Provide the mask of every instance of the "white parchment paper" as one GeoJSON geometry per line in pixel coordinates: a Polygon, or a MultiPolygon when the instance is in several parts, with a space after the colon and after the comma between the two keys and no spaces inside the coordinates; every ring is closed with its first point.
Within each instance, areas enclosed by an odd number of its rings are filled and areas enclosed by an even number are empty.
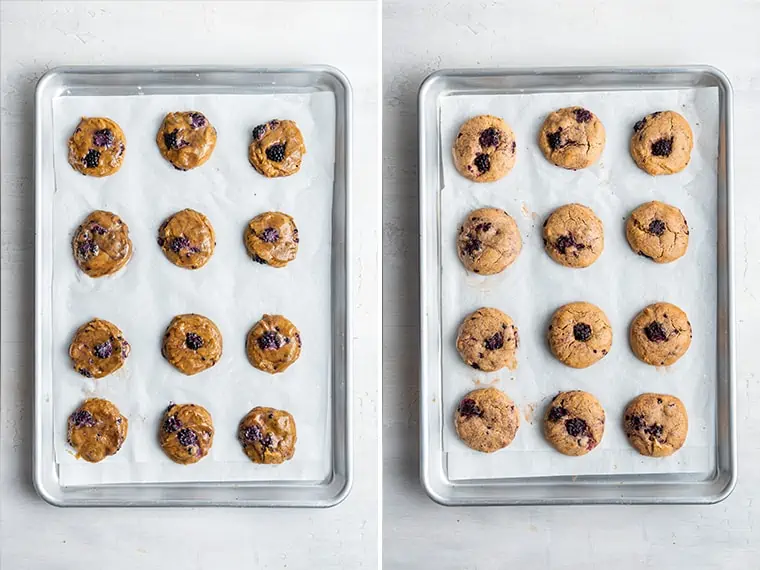
{"type": "Polygon", "coordinates": [[[53,306],[55,450],[62,485],[150,481],[226,481],[281,480],[320,481],[329,475],[331,454],[330,359],[332,342],[330,297],[331,227],[335,143],[335,103],[333,93],[310,94],[93,97],[62,97],[54,100],[55,157],[53,306]],[[92,280],[77,269],[71,254],[71,238],[80,221],[95,209],[106,209],[120,215],[129,226],[135,254],[126,267],[114,276],[92,280]],[[95,396],[110,399],[129,420],[129,433],[122,451],[97,465],[75,459],[66,441],[66,419],[83,399],[95,396]],[[192,312],[210,317],[220,328],[224,341],[223,357],[212,369],[188,378],[164,361],[160,351],[162,335],[174,315],[192,312]],[[119,123],[128,139],[125,160],[119,173],[100,179],[80,175],[67,164],[67,141],[82,116],[108,116],[119,123]],[[252,464],[243,453],[236,437],[238,421],[257,404],[291,411],[297,424],[298,438],[294,459],[278,466],[252,464]],[[162,453],[156,438],[163,409],[171,402],[203,404],[213,416],[216,436],[208,457],[190,467],[174,464],[162,453]],[[165,113],[177,110],[201,110],[218,130],[217,147],[206,165],[180,173],[161,157],[154,139],[165,113]],[[67,351],[75,328],[97,316],[118,325],[133,348],[123,369],[100,380],[84,378],[72,369],[67,351]],[[265,179],[248,164],[247,151],[252,127],[276,117],[297,121],[308,149],[300,173],[281,179],[265,179]],[[218,244],[208,265],[195,271],[178,268],[166,260],[156,243],[157,228],[167,216],[186,207],[205,213],[215,228],[218,244]],[[286,315],[299,329],[304,343],[300,359],[282,374],[270,375],[253,368],[246,359],[245,342],[249,328],[265,313],[286,315]],[[300,233],[299,256],[280,270],[250,261],[243,244],[243,229],[252,217],[270,209],[292,214],[300,233]]]}
{"type": "Polygon", "coordinates": [[[441,201],[444,449],[451,479],[469,479],[534,476],[676,472],[708,472],[714,467],[716,364],[717,254],[717,195],[718,91],[714,88],[688,90],[452,96],[441,101],[441,125],[444,186],[441,201]],[[502,116],[517,134],[517,163],[512,172],[497,183],[476,184],[456,173],[450,150],[461,123],[479,113],[502,116]],[[524,245],[517,261],[498,276],[479,276],[466,271],[457,257],[455,244],[458,228],[470,210],[488,206],[503,208],[517,221],[524,245]],[[690,420],[688,439],[679,453],[664,459],[643,458],[629,446],[622,428],[622,413],[629,400],[643,392],[671,393],[684,401],[690,420]],[[614,338],[610,354],[585,370],[573,370],[553,358],[544,333],[553,312],[563,303],[588,300],[603,309],[612,323],[614,338]],[[521,411],[521,426],[512,445],[492,455],[471,451],[457,438],[452,419],[458,402],[469,390],[491,384],[507,392],[521,411]],[[585,170],[568,171],[548,163],[535,142],[544,117],[555,109],[574,105],[584,106],[598,115],[606,128],[607,142],[600,161],[585,170]],[[633,123],[652,111],[668,109],[679,111],[692,125],[695,145],[689,166],[677,175],[653,177],[638,169],[628,152],[633,123]],[[542,422],[546,406],[557,391],[582,389],[593,393],[606,409],[607,423],[602,445],[584,457],[567,457],[553,450],[543,437],[542,422]],[[520,331],[517,370],[480,373],[464,365],[455,348],[456,332],[464,316],[482,306],[493,306],[511,315],[520,331]],[[658,300],[678,304],[688,315],[695,335],[688,353],[669,368],[654,368],[639,361],[629,348],[628,324],[643,307],[658,300]],[[541,225],[554,208],[574,201],[591,207],[605,225],[605,250],[598,260],[587,269],[570,269],[553,262],[543,250],[541,225]],[[690,242],[687,254],[675,263],[659,265],[635,254],[625,240],[625,220],[636,206],[657,199],[681,208],[690,226],[690,242]]]}

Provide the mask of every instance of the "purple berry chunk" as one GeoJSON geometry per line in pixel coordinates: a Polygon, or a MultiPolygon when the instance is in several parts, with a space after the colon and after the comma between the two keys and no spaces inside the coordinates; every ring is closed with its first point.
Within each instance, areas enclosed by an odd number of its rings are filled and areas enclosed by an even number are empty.
{"type": "Polygon", "coordinates": [[[128,357],[130,350],[130,345],[127,341],[127,340],[122,338],[121,341],[121,351],[122,357],[126,359],[128,357]]]}
{"type": "Polygon", "coordinates": [[[270,129],[274,129],[278,127],[280,123],[280,121],[276,119],[272,119],[274,120],[269,121],[268,126],[269,124],[270,129]]]}
{"type": "Polygon", "coordinates": [[[662,323],[655,321],[653,321],[644,328],[644,332],[649,341],[658,343],[663,342],[667,340],[667,334],[664,327],[662,323]]]}
{"type": "Polygon", "coordinates": [[[262,233],[262,240],[267,243],[271,243],[275,242],[280,238],[279,233],[277,229],[269,227],[264,229],[262,233]]]}
{"type": "Polygon", "coordinates": [[[95,242],[91,240],[87,240],[78,245],[77,251],[80,257],[85,260],[91,257],[97,256],[99,252],[99,246],[95,242]]]}
{"type": "Polygon", "coordinates": [[[493,225],[489,222],[484,222],[486,223],[481,223],[476,226],[475,229],[476,231],[487,232],[492,226],[493,225]]]}
{"type": "Polygon", "coordinates": [[[650,426],[647,426],[643,431],[652,437],[650,438],[655,438],[660,439],[663,433],[663,426],[658,424],[654,424],[650,426]]]}
{"type": "Polygon", "coordinates": [[[476,253],[481,250],[482,246],[482,242],[478,239],[473,236],[468,236],[468,239],[463,246],[464,253],[473,258],[476,253]]]}
{"type": "Polygon", "coordinates": [[[278,333],[271,331],[267,331],[259,337],[258,342],[259,347],[263,350],[275,350],[280,348],[280,341],[278,333]]]}
{"type": "Polygon", "coordinates": [[[245,428],[243,435],[244,439],[249,442],[254,442],[262,440],[262,432],[260,426],[255,425],[245,428]]]}
{"type": "Polygon", "coordinates": [[[587,432],[588,427],[585,421],[579,418],[572,418],[565,421],[565,426],[566,430],[570,436],[575,437],[581,436],[587,432]]]}
{"type": "Polygon", "coordinates": [[[593,116],[591,112],[585,109],[577,109],[574,111],[576,122],[580,123],[590,122],[593,116]]]}
{"type": "Polygon", "coordinates": [[[638,132],[642,129],[643,129],[647,121],[646,117],[636,122],[633,128],[634,132],[638,132]]]}
{"type": "Polygon", "coordinates": [[[178,137],[178,130],[174,130],[174,131],[164,134],[164,140],[165,144],[168,149],[177,150],[190,145],[188,142],[178,137]]]}
{"type": "Polygon", "coordinates": [[[497,128],[490,127],[481,132],[479,139],[480,146],[485,148],[490,147],[496,147],[500,144],[501,140],[501,133],[497,128]]]}
{"type": "Polygon", "coordinates": [[[267,265],[267,261],[262,258],[258,255],[257,254],[253,254],[252,256],[252,260],[260,264],[267,265]]]}
{"type": "Polygon", "coordinates": [[[485,173],[489,171],[491,167],[490,161],[490,157],[486,154],[481,153],[476,156],[473,162],[476,167],[481,174],[485,173]]]}
{"type": "Polygon", "coordinates": [[[190,249],[190,243],[188,239],[184,236],[179,236],[181,237],[176,237],[172,240],[170,248],[175,253],[179,253],[183,249],[190,249]]]}
{"type": "Polygon", "coordinates": [[[666,225],[663,221],[658,219],[654,219],[648,226],[648,232],[656,236],[662,236],[666,229],[666,225]]]}
{"type": "Polygon", "coordinates": [[[204,343],[202,338],[198,334],[191,332],[186,334],[185,344],[188,348],[192,350],[197,350],[202,347],[204,343]]]}
{"type": "Polygon", "coordinates": [[[74,426],[79,427],[91,427],[95,425],[95,420],[91,413],[87,410],[79,409],[71,415],[70,421],[74,426]]]}
{"type": "Polygon", "coordinates": [[[266,131],[266,124],[262,124],[255,127],[252,132],[252,138],[256,141],[260,140],[265,135],[266,131]]]}
{"type": "Polygon", "coordinates": [[[494,350],[501,349],[504,345],[504,339],[503,335],[501,331],[499,331],[487,339],[486,339],[484,343],[486,349],[490,350],[494,350]]]}
{"type": "Polygon", "coordinates": [[[551,150],[555,150],[561,146],[561,129],[553,133],[547,133],[547,141],[551,150]]]}
{"type": "Polygon", "coordinates": [[[573,335],[576,341],[585,342],[589,340],[592,335],[592,331],[591,326],[585,323],[576,323],[573,328],[573,335]]]}
{"type": "Polygon", "coordinates": [[[186,447],[193,446],[197,444],[198,440],[197,434],[192,430],[188,428],[181,428],[177,433],[177,438],[180,444],[186,447]]]}
{"type": "Polygon", "coordinates": [[[163,430],[167,433],[172,433],[176,432],[180,429],[182,425],[179,419],[175,416],[168,416],[164,422],[163,426],[163,430]]]}
{"type": "Polygon", "coordinates": [[[652,143],[651,148],[652,155],[662,157],[668,157],[672,153],[673,137],[668,138],[662,138],[652,143]]]}
{"type": "Polygon", "coordinates": [[[273,162],[282,162],[285,157],[285,143],[278,143],[269,146],[265,152],[268,159],[273,162]]]}
{"type": "Polygon", "coordinates": [[[90,231],[91,231],[99,235],[103,235],[107,233],[107,230],[103,227],[96,223],[95,223],[90,226],[90,231]]]}
{"type": "Polygon", "coordinates": [[[637,415],[633,415],[633,416],[629,418],[630,424],[633,429],[637,431],[640,431],[646,428],[646,424],[642,416],[637,415]]]}
{"type": "Polygon", "coordinates": [[[90,149],[83,159],[84,165],[88,168],[95,168],[98,166],[100,157],[100,152],[94,149],[90,149]]]}
{"type": "Polygon", "coordinates": [[[204,115],[200,113],[196,112],[192,112],[190,115],[190,122],[193,129],[201,128],[207,125],[207,121],[204,115]]]}
{"type": "Polygon", "coordinates": [[[563,255],[568,251],[566,250],[573,247],[577,250],[581,250],[585,248],[585,244],[578,243],[576,242],[572,233],[561,236],[558,238],[555,244],[556,249],[563,255]]]}
{"type": "Polygon", "coordinates": [[[88,369],[84,368],[79,368],[81,369],[78,369],[79,374],[87,378],[92,378],[92,374],[88,369]]]}
{"type": "Polygon", "coordinates": [[[461,416],[469,418],[475,416],[480,417],[484,414],[482,410],[475,401],[476,400],[470,398],[466,398],[459,404],[458,411],[461,416]]]}
{"type": "Polygon", "coordinates": [[[105,359],[110,357],[113,353],[113,349],[110,339],[104,342],[94,346],[93,352],[95,356],[101,359],[105,359]]]}
{"type": "Polygon", "coordinates": [[[113,132],[109,129],[103,129],[96,131],[93,135],[93,144],[96,146],[108,148],[113,144],[114,140],[114,136],[113,132]]]}
{"type": "Polygon", "coordinates": [[[568,411],[564,407],[560,406],[555,406],[550,409],[548,417],[549,421],[556,422],[560,420],[564,416],[568,415],[568,411]]]}

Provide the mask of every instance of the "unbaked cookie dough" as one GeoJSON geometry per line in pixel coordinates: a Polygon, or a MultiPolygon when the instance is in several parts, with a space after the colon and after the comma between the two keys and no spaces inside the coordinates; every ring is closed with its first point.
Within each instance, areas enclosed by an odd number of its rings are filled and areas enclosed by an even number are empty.
{"type": "Polygon", "coordinates": [[[613,337],[611,325],[604,312],[598,307],[592,304],[584,302],[573,302],[565,305],[556,310],[549,325],[547,337],[552,353],[563,363],[574,368],[585,368],[595,363],[607,355],[611,347],[613,337]]]}
{"type": "Polygon", "coordinates": [[[463,398],[457,408],[454,417],[456,431],[461,440],[469,447],[480,452],[491,453],[506,447],[513,441],[520,424],[519,414],[513,401],[503,392],[492,387],[472,391],[463,398]]]}
{"type": "Polygon", "coordinates": [[[257,172],[269,178],[291,176],[299,171],[306,149],[302,135],[295,122],[288,120],[280,120],[274,119],[266,123],[256,126],[252,132],[252,141],[249,147],[249,162],[257,172]]]}
{"type": "Polygon", "coordinates": [[[662,302],[649,305],[636,316],[630,327],[630,342],[632,350],[639,359],[648,364],[658,366],[665,366],[673,364],[685,354],[691,344],[692,334],[692,328],[687,316],[680,308],[669,303],[662,302]]]}
{"type": "Polygon", "coordinates": [[[465,318],[459,328],[456,344],[457,350],[465,363],[475,369],[490,372],[506,367],[513,370],[517,367],[516,353],[519,343],[518,331],[511,318],[500,310],[492,308],[480,308],[469,315],[465,318]]]}
{"type": "Polygon", "coordinates": [[[244,232],[244,242],[249,255],[256,262],[278,268],[283,267],[295,258],[298,250],[299,238],[298,230],[292,217],[281,212],[266,212],[253,218],[249,223],[244,232]]]}
{"type": "Polygon", "coordinates": [[[574,170],[586,168],[598,160],[605,146],[606,136],[604,126],[595,114],[588,110],[581,107],[569,107],[554,111],[547,116],[540,131],[538,139],[539,146],[547,159],[554,164],[561,167],[574,170]]]}
{"type": "Polygon", "coordinates": [[[685,406],[677,397],[663,394],[645,393],[637,397],[629,404],[624,413],[624,430],[631,445],[642,455],[654,457],[661,457],[670,456],[681,448],[685,442],[688,431],[688,418],[685,406]]]}
{"type": "Polygon", "coordinates": [[[118,452],[125,441],[128,431],[128,421],[110,401],[104,399],[92,398],[84,401],[71,415],[68,420],[68,442],[76,451],[76,457],[91,463],[96,463],[118,452]]]}
{"type": "Polygon", "coordinates": [[[605,427],[605,412],[598,400],[592,394],[579,390],[561,392],[553,399],[546,411],[544,418],[544,435],[548,442],[559,452],[571,456],[583,456],[598,446],[602,439],[605,427]]]}
{"type": "Polygon", "coordinates": [[[280,464],[292,458],[294,454],[297,437],[296,425],[293,417],[289,412],[267,407],[255,407],[241,420],[238,430],[238,438],[245,453],[252,462],[262,464],[280,464]]]}
{"type": "Polygon", "coordinates": [[[192,209],[185,209],[174,214],[165,220],[159,228],[157,242],[168,260],[179,267],[190,269],[197,269],[204,266],[209,260],[213,254],[216,243],[214,228],[206,216],[192,209]]]}
{"type": "Polygon", "coordinates": [[[203,371],[215,365],[222,355],[223,347],[223,341],[221,333],[213,321],[201,315],[195,314],[185,314],[174,317],[164,335],[162,345],[162,354],[170,364],[186,375],[193,375],[203,371]]]}
{"type": "Polygon", "coordinates": [[[684,255],[687,251],[689,239],[689,230],[687,222],[681,211],[677,208],[658,201],[651,201],[636,208],[631,214],[626,223],[626,237],[633,251],[658,263],[668,263],[676,260],[684,255]]]}
{"type": "Polygon", "coordinates": [[[468,270],[483,275],[490,275],[499,273],[514,262],[520,253],[522,246],[522,242],[519,230],[513,218],[503,210],[495,208],[482,208],[470,212],[460,229],[457,241],[457,250],[459,258],[468,270]]]}
{"type": "Polygon", "coordinates": [[[80,269],[90,277],[97,278],[115,273],[125,266],[132,256],[133,247],[129,235],[129,229],[126,223],[121,220],[119,216],[107,211],[97,210],[87,216],[77,229],[72,240],[72,248],[75,261],[80,269]]]}
{"type": "Polygon", "coordinates": [[[558,263],[571,268],[583,268],[589,266],[597,260],[604,248],[604,229],[601,221],[590,208],[580,204],[569,204],[557,208],[547,219],[544,223],[543,236],[545,249],[548,255],[558,263]]]}
{"type": "Polygon", "coordinates": [[[204,407],[193,404],[170,404],[164,413],[159,431],[159,439],[162,450],[173,461],[180,464],[190,464],[198,462],[207,455],[213,444],[214,430],[212,419],[210,414],[204,407]]]}
{"type": "Polygon", "coordinates": [[[300,357],[302,343],[300,333],[293,323],[281,315],[269,315],[265,314],[250,330],[247,337],[246,349],[248,358],[251,364],[258,369],[271,374],[283,372],[300,357]]]}
{"type": "Polygon", "coordinates": [[[205,115],[197,111],[188,111],[184,112],[171,112],[166,115],[157,133],[156,141],[162,156],[178,170],[185,171],[201,166],[210,158],[216,145],[217,133],[205,115]]]}
{"type": "Polygon", "coordinates": [[[476,182],[491,182],[501,179],[513,168],[516,158],[516,141],[514,133],[508,124],[501,118],[489,115],[480,115],[470,119],[461,126],[453,147],[453,153],[454,163],[457,171],[465,177],[476,182]]]}
{"type": "Polygon", "coordinates": [[[69,352],[73,368],[82,375],[88,378],[101,378],[121,368],[129,355],[130,347],[121,330],[112,323],[101,319],[96,318],[81,326],[74,335],[70,345],[69,352]]]}
{"type": "Polygon", "coordinates": [[[74,169],[85,175],[97,177],[104,177],[116,173],[122,166],[126,148],[126,141],[124,133],[116,122],[108,118],[89,118],[83,117],[69,140],[69,150],[68,161],[74,169]]]}
{"type": "Polygon", "coordinates": [[[681,171],[688,165],[693,145],[693,136],[689,124],[683,116],[673,111],[653,112],[634,124],[634,131],[630,143],[630,153],[639,168],[652,175],[674,174],[681,171]]]}

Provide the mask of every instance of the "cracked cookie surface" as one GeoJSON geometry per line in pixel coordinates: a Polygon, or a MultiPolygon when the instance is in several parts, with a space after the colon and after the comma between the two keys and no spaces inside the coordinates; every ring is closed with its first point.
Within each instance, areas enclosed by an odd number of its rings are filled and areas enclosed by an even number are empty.
{"type": "Polygon", "coordinates": [[[564,305],[555,311],[548,329],[547,337],[552,352],[558,360],[573,368],[585,368],[595,363],[607,355],[611,347],[613,337],[611,325],[605,314],[599,307],[587,302],[575,302],[564,305]]]}
{"type": "Polygon", "coordinates": [[[658,201],[652,201],[641,205],[632,212],[626,223],[626,238],[633,251],[658,263],[668,263],[676,260],[683,256],[687,251],[689,239],[689,230],[687,222],[681,211],[677,208],[658,201]]]}
{"type": "Polygon", "coordinates": [[[570,456],[580,456],[588,453],[600,444],[604,434],[605,424],[605,412],[598,400],[588,392],[576,390],[574,391],[560,392],[552,401],[545,412],[544,421],[544,434],[546,439],[557,451],[570,456]]]}
{"type": "Polygon", "coordinates": [[[605,129],[602,123],[594,113],[581,107],[576,106],[557,110],[549,114],[546,118],[539,133],[538,140],[539,146],[547,159],[554,164],[563,168],[575,170],[588,167],[599,159],[604,148],[606,139],[605,129]]]}
{"type": "Polygon", "coordinates": [[[519,343],[518,331],[511,318],[500,310],[492,308],[480,308],[467,316],[460,325],[456,342],[457,349],[464,362],[469,366],[475,369],[490,372],[506,367],[513,370],[517,367],[516,353],[519,343]]]}
{"type": "Polygon", "coordinates": [[[604,248],[604,229],[601,221],[590,208],[580,204],[568,204],[558,208],[544,221],[543,234],[545,250],[550,257],[558,263],[573,268],[581,268],[589,266],[597,260],[604,248]]]}
{"type": "Polygon", "coordinates": [[[673,111],[663,111],[650,114],[634,124],[630,146],[630,152],[633,159],[640,168],[651,175],[662,175],[673,174],[681,171],[688,165],[693,145],[693,135],[688,121],[681,115],[673,111]]]}
{"type": "Polygon", "coordinates": [[[681,448],[685,442],[688,431],[688,417],[686,409],[681,400],[674,396],[664,394],[646,393],[638,396],[627,407],[624,413],[624,430],[631,445],[642,455],[654,457],[663,457],[670,456],[681,448]]]}
{"type": "Polygon", "coordinates": [[[454,143],[452,151],[455,167],[461,175],[475,182],[492,182],[500,179],[506,175],[514,166],[516,158],[516,141],[514,133],[509,125],[502,118],[489,115],[480,115],[470,119],[461,126],[454,143]]]}
{"type": "Polygon", "coordinates": [[[519,230],[513,218],[503,210],[495,208],[482,208],[473,211],[469,214],[460,228],[457,243],[457,250],[459,258],[468,270],[483,275],[492,275],[502,271],[516,260],[522,248],[522,242],[519,230]]]}
{"type": "Polygon", "coordinates": [[[513,401],[504,392],[492,387],[475,390],[467,394],[460,402],[455,412],[454,423],[456,431],[461,440],[469,447],[475,450],[487,453],[491,453],[506,447],[513,441],[520,424],[519,414],[513,401]]]}
{"type": "Polygon", "coordinates": [[[665,366],[673,364],[685,354],[691,344],[692,334],[692,327],[685,312],[673,304],[661,302],[649,305],[636,316],[630,326],[630,344],[633,351],[638,358],[648,364],[658,366],[665,366]]]}

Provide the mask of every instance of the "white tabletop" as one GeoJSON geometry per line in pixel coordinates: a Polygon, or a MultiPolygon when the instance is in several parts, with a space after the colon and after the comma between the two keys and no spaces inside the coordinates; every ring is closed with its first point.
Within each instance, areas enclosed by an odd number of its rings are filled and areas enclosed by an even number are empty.
{"type": "Polygon", "coordinates": [[[384,568],[389,569],[519,569],[648,568],[701,570],[760,568],[760,492],[760,369],[757,356],[760,316],[760,226],[755,208],[760,207],[760,163],[754,155],[760,147],[760,2],[749,0],[700,1],[688,0],[619,2],[594,0],[493,2],[385,0],[383,21],[384,157],[383,239],[384,259],[383,343],[384,357],[384,568]],[[447,508],[436,505],[424,494],[418,480],[418,266],[416,93],[422,79],[439,68],[508,66],[652,65],[713,64],[728,74],[735,89],[735,171],[736,301],[738,339],[737,388],[739,439],[739,482],[733,494],[722,504],[702,507],[647,507],[447,508]]]}
{"type": "Polygon", "coordinates": [[[155,568],[377,568],[377,542],[378,452],[377,435],[379,364],[379,210],[377,97],[378,86],[376,6],[372,3],[300,4],[229,2],[2,2],[2,26],[2,292],[2,415],[0,445],[1,510],[0,567],[9,570],[48,570],[92,567],[118,569],[155,568]],[[354,336],[354,416],[355,480],[352,493],[343,504],[329,510],[205,509],[63,509],[48,506],[35,494],[31,480],[33,385],[34,179],[33,174],[34,90],[37,79],[50,67],[68,64],[152,64],[303,65],[332,64],[347,74],[354,88],[354,162],[352,287],[355,303],[354,336]]]}

